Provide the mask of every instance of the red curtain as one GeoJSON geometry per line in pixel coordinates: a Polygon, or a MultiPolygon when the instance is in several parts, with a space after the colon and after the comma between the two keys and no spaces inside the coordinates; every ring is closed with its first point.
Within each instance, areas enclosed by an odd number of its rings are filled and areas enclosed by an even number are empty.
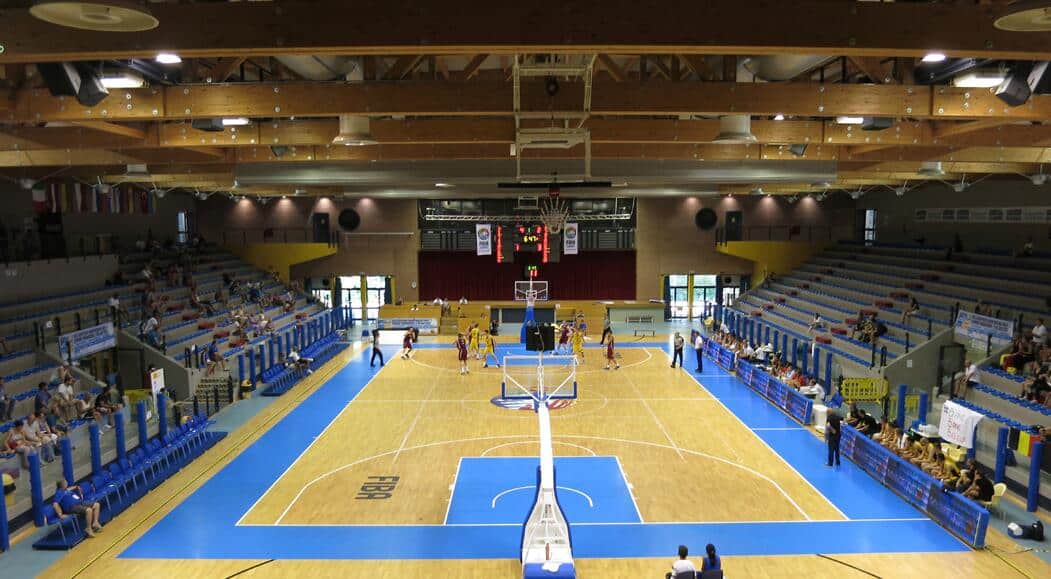
{"type": "Polygon", "coordinates": [[[515,263],[497,263],[494,256],[481,256],[460,252],[419,252],[419,293],[421,300],[429,301],[439,297],[453,301],[463,297],[473,300],[509,300],[513,298],[514,281],[527,279],[524,274],[526,265],[537,265],[539,272],[536,279],[550,282],[550,299],[635,299],[636,277],[635,251],[604,251],[561,256],[561,262],[542,264],[538,255],[516,255],[515,263]]]}

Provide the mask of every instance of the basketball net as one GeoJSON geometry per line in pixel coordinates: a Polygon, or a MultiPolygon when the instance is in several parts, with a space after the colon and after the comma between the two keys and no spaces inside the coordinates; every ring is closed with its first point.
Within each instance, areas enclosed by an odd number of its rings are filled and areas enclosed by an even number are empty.
{"type": "Polygon", "coordinates": [[[541,200],[540,209],[540,219],[550,233],[556,234],[560,233],[568,218],[570,212],[568,203],[554,196],[550,196],[541,200]]]}
{"type": "Polygon", "coordinates": [[[538,291],[530,289],[526,293],[526,304],[528,308],[533,308],[535,305],[535,300],[536,302],[538,291]]]}

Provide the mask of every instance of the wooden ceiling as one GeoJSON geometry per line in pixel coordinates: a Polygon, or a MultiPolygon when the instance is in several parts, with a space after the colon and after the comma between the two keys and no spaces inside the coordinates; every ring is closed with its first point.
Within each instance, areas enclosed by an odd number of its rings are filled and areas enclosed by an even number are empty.
{"type": "MultiPolygon", "coordinates": [[[[949,181],[966,176],[1031,174],[1051,169],[1051,95],[1035,95],[1024,105],[1009,108],[989,90],[916,84],[913,76],[919,57],[934,49],[951,56],[997,60],[1051,60],[1051,34],[1002,32],[991,25],[1003,2],[888,3],[841,1],[772,2],[755,0],[671,1],[658,10],[641,10],[636,2],[543,1],[503,5],[467,0],[451,11],[447,4],[422,3],[410,11],[395,2],[318,2],[151,3],[161,27],[145,33],[108,34],[62,29],[32,18],[25,9],[0,10],[5,30],[0,57],[0,175],[36,178],[66,166],[68,175],[126,181],[123,164],[148,163],[153,184],[230,190],[237,165],[278,161],[273,147],[282,146],[280,162],[320,163],[332,161],[509,159],[515,135],[511,65],[515,54],[584,54],[596,56],[589,118],[592,158],[623,159],[837,161],[840,177],[834,188],[899,184],[928,178],[918,173],[921,163],[941,160],[949,181]],[[32,64],[49,61],[151,58],[162,50],[183,56],[180,84],[113,91],[96,107],[83,107],[72,98],[50,96],[32,64]],[[738,63],[747,55],[812,54],[836,58],[787,82],[737,82],[738,63]],[[307,81],[273,57],[288,54],[360,57],[360,81],[307,81]],[[333,146],[340,114],[368,115],[377,146],[333,146]],[[713,145],[721,114],[750,114],[755,145],[713,145]],[[217,117],[249,117],[252,124],[215,133],[194,130],[189,121],[217,117]],[[879,132],[836,123],[836,116],[890,117],[895,124],[879,132]],[[801,156],[788,151],[792,144],[808,146],[801,156]]],[[[585,84],[564,78],[556,95],[547,96],[542,79],[521,82],[521,109],[538,115],[581,109],[585,84]]],[[[526,157],[583,157],[582,146],[567,150],[529,150],[526,157]]],[[[812,191],[813,183],[764,185],[764,192],[812,191]]],[[[254,193],[282,193],[285,189],[258,187],[254,193]]],[[[551,122],[532,118],[524,126],[545,126],[551,122]]]]}

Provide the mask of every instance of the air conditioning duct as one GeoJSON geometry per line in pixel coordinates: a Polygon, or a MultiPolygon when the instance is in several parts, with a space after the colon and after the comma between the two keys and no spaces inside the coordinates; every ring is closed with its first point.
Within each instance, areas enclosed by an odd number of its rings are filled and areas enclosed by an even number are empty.
{"type": "Polygon", "coordinates": [[[751,120],[749,115],[728,115],[720,117],[720,132],[713,140],[714,143],[726,144],[748,144],[757,143],[757,138],[750,132],[750,122],[751,120]]]}
{"type": "Polygon", "coordinates": [[[374,145],[378,143],[372,137],[370,131],[370,122],[368,117],[353,115],[340,115],[339,120],[339,132],[333,140],[333,144],[339,144],[347,146],[359,146],[374,145]]]}

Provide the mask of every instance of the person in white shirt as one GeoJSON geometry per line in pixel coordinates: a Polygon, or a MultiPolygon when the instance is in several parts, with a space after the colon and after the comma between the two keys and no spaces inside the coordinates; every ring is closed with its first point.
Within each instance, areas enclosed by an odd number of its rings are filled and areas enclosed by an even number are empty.
{"type": "Polygon", "coordinates": [[[459,301],[459,304],[461,305],[465,305],[469,302],[468,301],[466,297],[461,297],[459,301]]]}
{"type": "Polygon", "coordinates": [[[292,349],[286,357],[288,365],[296,369],[306,370],[307,374],[312,374],[312,371],[309,366],[313,359],[309,358],[305,358],[300,355],[297,350],[292,349]]]}
{"type": "Polygon", "coordinates": [[[1047,329],[1042,318],[1038,318],[1034,326],[1031,331],[1033,343],[1038,346],[1044,346],[1047,342],[1047,329]]]}
{"type": "Polygon", "coordinates": [[[823,402],[826,396],[826,392],[824,388],[820,383],[813,379],[811,379],[810,385],[800,388],[799,392],[809,397],[812,396],[815,402],[823,402]]]}
{"type": "Polygon", "coordinates": [[[684,545],[680,545],[678,548],[678,559],[675,560],[672,565],[672,570],[666,574],[666,579],[673,579],[682,573],[696,572],[696,568],[694,564],[687,559],[688,555],[688,548],[684,545]]]}
{"type": "Polygon", "coordinates": [[[749,343],[744,349],[741,354],[742,358],[750,361],[756,357],[756,352],[749,343]]]}
{"type": "Polygon", "coordinates": [[[808,327],[808,331],[823,330],[825,325],[819,313],[815,312],[814,316],[808,327]]]}
{"type": "Polygon", "coordinates": [[[720,332],[726,334],[730,332],[729,327],[726,323],[725,321],[721,323],[720,328],[720,332]]]}
{"type": "Polygon", "coordinates": [[[697,362],[696,373],[703,373],[703,352],[704,342],[701,332],[696,332],[694,339],[694,346],[697,358],[697,362]]]}
{"type": "Polygon", "coordinates": [[[977,374],[978,368],[970,359],[966,359],[964,365],[964,369],[962,373],[957,374],[957,378],[953,392],[951,397],[958,397],[963,395],[966,388],[977,382],[977,374]]]}

